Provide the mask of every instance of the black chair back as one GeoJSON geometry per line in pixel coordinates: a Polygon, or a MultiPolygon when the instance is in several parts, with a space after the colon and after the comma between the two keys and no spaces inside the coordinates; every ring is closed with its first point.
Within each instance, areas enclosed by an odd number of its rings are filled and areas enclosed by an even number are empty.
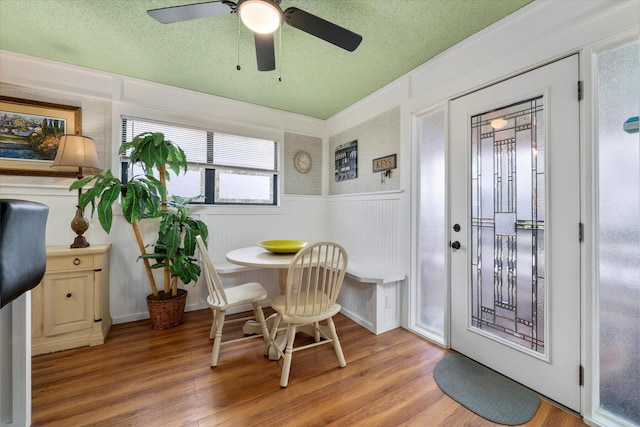
{"type": "Polygon", "coordinates": [[[44,275],[46,267],[46,253],[45,238],[46,222],[49,210],[48,206],[40,203],[21,200],[7,199],[0,199],[0,309],[18,297],[37,286],[44,275]]]}

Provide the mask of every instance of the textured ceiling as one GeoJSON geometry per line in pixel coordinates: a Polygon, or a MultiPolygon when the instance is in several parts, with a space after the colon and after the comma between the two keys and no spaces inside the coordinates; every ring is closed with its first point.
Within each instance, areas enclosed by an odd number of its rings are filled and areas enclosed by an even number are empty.
{"type": "Polygon", "coordinates": [[[525,5],[532,0],[282,0],[281,9],[294,6],[363,35],[363,41],[355,52],[348,52],[287,25],[282,26],[280,43],[276,32],[276,71],[257,72],[252,32],[240,25],[235,14],[162,25],[147,15],[148,9],[194,3],[199,1],[171,0],[0,0],[0,49],[115,73],[325,119],[363,98],[460,41],[488,26],[525,5]],[[235,70],[239,60],[241,71],[235,70]]]}

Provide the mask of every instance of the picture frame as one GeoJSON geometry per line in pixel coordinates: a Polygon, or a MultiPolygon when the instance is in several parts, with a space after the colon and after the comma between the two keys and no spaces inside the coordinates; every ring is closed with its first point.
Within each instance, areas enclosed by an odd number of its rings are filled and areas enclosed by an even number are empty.
{"type": "Polygon", "coordinates": [[[352,179],[356,179],[358,176],[357,161],[357,140],[352,141],[338,146],[335,151],[335,160],[334,167],[335,181],[339,182],[352,179]]]}
{"type": "Polygon", "coordinates": [[[68,177],[77,177],[77,171],[71,168],[56,170],[50,168],[57,151],[57,139],[63,134],[81,134],[81,107],[0,96],[0,174],[9,175],[68,177]]]}

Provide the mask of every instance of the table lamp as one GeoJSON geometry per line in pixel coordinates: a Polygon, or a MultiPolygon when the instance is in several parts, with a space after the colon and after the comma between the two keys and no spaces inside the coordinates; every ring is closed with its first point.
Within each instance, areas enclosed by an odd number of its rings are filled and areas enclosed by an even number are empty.
{"type": "MultiPolygon", "coordinates": [[[[101,171],[94,140],[88,137],[80,135],[65,134],[60,137],[60,141],[57,153],[51,168],[66,167],[78,168],[78,179],[82,179],[85,173],[94,174],[101,171]]],[[[78,203],[76,213],[71,223],[71,228],[77,235],[70,248],[82,248],[90,246],[83,234],[89,228],[89,223],[87,219],[84,215],[84,211],[80,206],[80,197],[82,193],[82,188],[78,188],[78,203]]]]}

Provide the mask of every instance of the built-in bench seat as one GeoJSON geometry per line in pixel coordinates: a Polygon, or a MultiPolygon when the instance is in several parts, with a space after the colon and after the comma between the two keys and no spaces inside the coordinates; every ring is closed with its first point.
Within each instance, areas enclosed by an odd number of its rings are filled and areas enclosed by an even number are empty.
{"type": "Polygon", "coordinates": [[[405,280],[406,275],[402,273],[374,264],[365,261],[354,257],[349,257],[346,276],[354,280],[365,283],[386,284],[405,280]]]}
{"type": "Polygon", "coordinates": [[[236,264],[231,263],[226,260],[221,260],[219,261],[214,261],[213,265],[214,264],[216,271],[219,275],[224,275],[247,271],[256,270],[252,267],[243,266],[236,264]]]}
{"type": "MultiPolygon", "coordinates": [[[[405,274],[367,261],[350,255],[341,293],[338,301],[342,307],[342,313],[354,321],[376,334],[382,333],[400,326],[401,286],[406,280],[405,274]]],[[[255,270],[255,268],[237,265],[224,260],[213,262],[219,275],[225,275],[255,270]]]]}
{"type": "Polygon", "coordinates": [[[406,280],[406,274],[384,267],[354,256],[349,256],[348,264],[343,285],[338,301],[342,307],[341,312],[354,321],[377,335],[400,326],[401,322],[400,314],[402,285],[406,280]]]}

